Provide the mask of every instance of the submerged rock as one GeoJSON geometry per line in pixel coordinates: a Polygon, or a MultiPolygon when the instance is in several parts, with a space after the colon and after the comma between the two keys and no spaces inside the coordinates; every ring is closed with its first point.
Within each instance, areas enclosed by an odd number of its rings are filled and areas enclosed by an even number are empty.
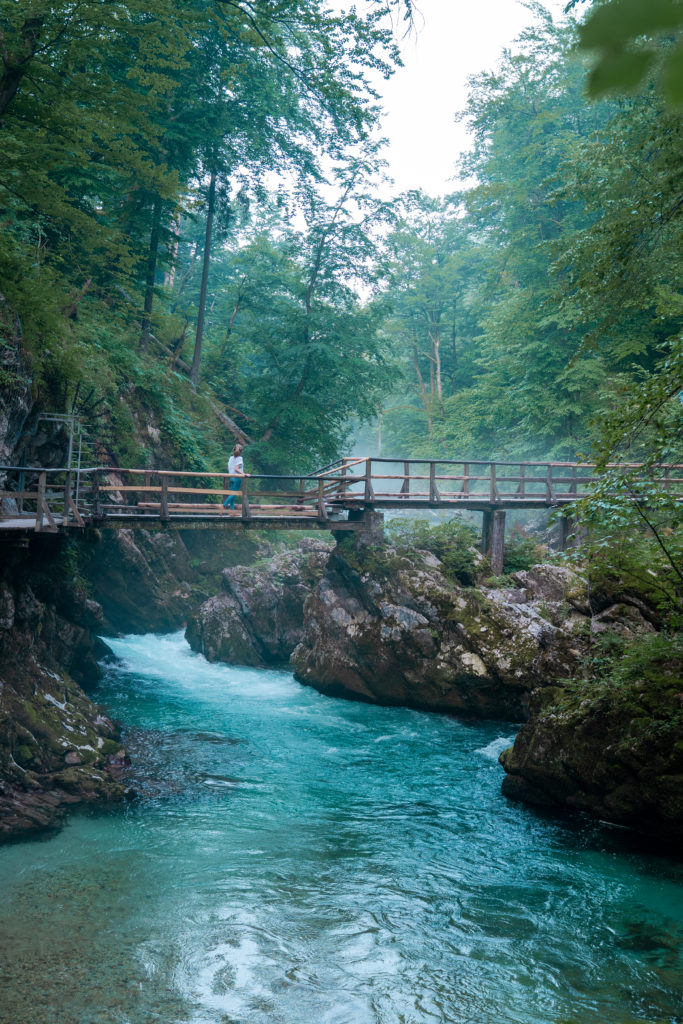
{"type": "Polygon", "coordinates": [[[306,604],[304,637],[290,659],[297,679],[323,693],[389,705],[402,705],[429,710],[516,720],[527,718],[530,691],[576,670],[585,649],[586,620],[563,601],[567,590],[580,588],[580,580],[568,570],[544,565],[542,574],[546,581],[543,599],[531,592],[512,602],[504,591],[460,586],[446,575],[437,557],[418,551],[409,557],[390,548],[373,549],[365,553],[337,548],[331,557],[324,575],[306,604]]]}
{"type": "Polygon", "coordinates": [[[299,542],[296,549],[285,551],[260,560],[252,565],[227,568],[222,575],[222,593],[206,601],[188,621],[186,636],[191,647],[205,656],[208,660],[255,666],[286,664],[293,650],[303,638],[304,620],[304,603],[322,574],[330,553],[330,542],[308,538],[299,542]]]}

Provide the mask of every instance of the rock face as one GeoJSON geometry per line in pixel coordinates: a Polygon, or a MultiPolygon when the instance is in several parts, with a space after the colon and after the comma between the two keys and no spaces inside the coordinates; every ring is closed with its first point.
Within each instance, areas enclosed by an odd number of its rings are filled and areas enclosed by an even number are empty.
{"type": "Polygon", "coordinates": [[[517,736],[514,746],[500,756],[506,774],[502,791],[511,798],[546,807],[562,807],[647,833],[673,847],[683,839],[683,660],[663,666],[661,675],[609,690],[594,685],[568,686],[539,695],[539,707],[517,736]]]}
{"type": "Polygon", "coordinates": [[[303,639],[304,619],[304,603],[322,574],[330,553],[330,543],[315,539],[303,539],[295,549],[263,558],[253,566],[239,566],[225,569],[222,575],[222,592],[204,603],[189,620],[186,635],[191,647],[205,656],[207,660],[254,666],[286,664],[294,648],[303,639]]]}
{"type": "Polygon", "coordinates": [[[170,632],[183,626],[190,615],[215,589],[225,566],[248,561],[262,553],[264,546],[253,534],[230,534],[211,531],[153,531],[123,529],[116,531],[104,530],[89,543],[86,537],[82,546],[84,572],[91,583],[93,596],[102,605],[103,617],[100,629],[106,634],[127,633],[170,632]]]}
{"type": "Polygon", "coordinates": [[[57,601],[44,601],[42,591],[49,589],[45,572],[28,572],[23,564],[19,574],[11,558],[5,563],[0,583],[0,835],[12,836],[53,824],[65,808],[76,803],[123,799],[124,789],[115,775],[126,759],[114,725],[91,702],[75,679],[87,684],[99,675],[96,659],[103,651],[92,629],[101,614],[101,608],[86,597],[77,583],[70,581],[55,589],[57,601]]]}
{"type": "Polygon", "coordinates": [[[582,595],[580,580],[568,570],[551,566],[539,567],[525,577],[526,589],[509,592],[462,587],[445,576],[440,561],[424,551],[409,558],[390,549],[372,549],[365,554],[336,549],[319,584],[306,603],[304,638],[290,659],[297,679],[327,694],[383,704],[517,721],[527,717],[531,690],[576,671],[585,647],[586,618],[567,603],[567,594],[582,595]]]}

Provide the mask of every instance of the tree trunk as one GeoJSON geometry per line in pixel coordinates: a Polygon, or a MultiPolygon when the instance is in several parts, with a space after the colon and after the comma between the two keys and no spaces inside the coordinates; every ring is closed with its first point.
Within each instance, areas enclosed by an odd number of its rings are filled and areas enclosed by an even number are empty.
{"type": "Polygon", "coordinates": [[[427,420],[429,438],[433,436],[433,424],[431,410],[431,404],[428,398],[424,381],[419,364],[419,357],[416,340],[413,340],[412,351],[413,349],[413,361],[421,397],[427,420]]]}
{"type": "Polygon", "coordinates": [[[152,221],[145,282],[145,296],[140,341],[140,350],[146,353],[150,337],[156,275],[161,219],[161,199],[157,193],[153,201],[152,221]]]}
{"type": "Polygon", "coordinates": [[[44,16],[34,16],[25,20],[20,32],[23,52],[13,60],[11,55],[3,51],[2,60],[4,71],[0,79],[0,120],[16,94],[20,81],[27,72],[30,62],[39,46],[40,38],[44,22],[44,16]]]}
{"type": "Polygon", "coordinates": [[[191,372],[191,380],[194,388],[197,388],[201,359],[201,351],[205,314],[209,269],[210,265],[212,226],[215,205],[216,183],[216,174],[214,170],[211,175],[209,187],[206,227],[199,305],[196,334],[194,351],[191,372]]]}

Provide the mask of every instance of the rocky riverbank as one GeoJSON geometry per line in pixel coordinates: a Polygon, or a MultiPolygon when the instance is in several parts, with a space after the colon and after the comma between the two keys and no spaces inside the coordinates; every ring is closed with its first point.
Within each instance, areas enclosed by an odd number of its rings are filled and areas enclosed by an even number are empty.
{"type": "Polygon", "coordinates": [[[361,550],[345,544],[331,551],[315,540],[257,566],[232,568],[223,573],[221,593],[205,603],[189,621],[187,633],[191,646],[213,660],[255,665],[282,663],[288,658],[298,680],[332,697],[524,723],[513,746],[500,757],[506,773],[502,791],[509,797],[537,805],[577,811],[653,835],[670,847],[683,829],[683,663],[664,653],[657,672],[650,668],[620,685],[596,685],[591,666],[610,645],[659,642],[653,618],[641,601],[591,594],[581,574],[561,565],[537,565],[509,576],[504,587],[487,585],[486,564],[473,552],[474,585],[462,585],[434,554],[380,545],[361,550]]]}
{"type": "Polygon", "coordinates": [[[101,623],[101,607],[89,598],[79,582],[67,574],[63,561],[64,547],[53,539],[34,541],[30,552],[6,550],[0,578],[0,836],[9,837],[39,830],[55,823],[66,809],[78,803],[121,801],[126,792],[118,776],[126,758],[116,726],[93,704],[82,688],[99,677],[98,659],[107,651],[94,632],[101,623]]]}

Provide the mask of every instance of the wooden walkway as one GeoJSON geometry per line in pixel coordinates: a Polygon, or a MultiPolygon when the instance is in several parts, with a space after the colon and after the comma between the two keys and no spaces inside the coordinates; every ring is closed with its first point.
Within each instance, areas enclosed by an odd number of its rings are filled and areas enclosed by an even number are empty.
{"type": "MultiPolygon", "coordinates": [[[[312,474],[295,476],[251,475],[242,479],[242,489],[231,492],[227,473],[94,467],[75,470],[0,466],[0,537],[59,532],[90,527],[118,529],[212,528],[367,530],[370,519],[381,510],[469,510],[483,513],[483,549],[494,553],[493,563],[499,564],[506,510],[556,508],[569,505],[586,496],[598,478],[592,464],[564,462],[496,462],[477,460],[398,460],[369,458],[344,458],[312,474]],[[223,508],[225,498],[235,498],[235,511],[223,508]]],[[[656,477],[642,475],[648,486],[655,479],[677,500],[683,500],[683,465],[659,465],[656,477]]],[[[636,463],[622,466],[630,470],[643,468],[636,463]]]]}

